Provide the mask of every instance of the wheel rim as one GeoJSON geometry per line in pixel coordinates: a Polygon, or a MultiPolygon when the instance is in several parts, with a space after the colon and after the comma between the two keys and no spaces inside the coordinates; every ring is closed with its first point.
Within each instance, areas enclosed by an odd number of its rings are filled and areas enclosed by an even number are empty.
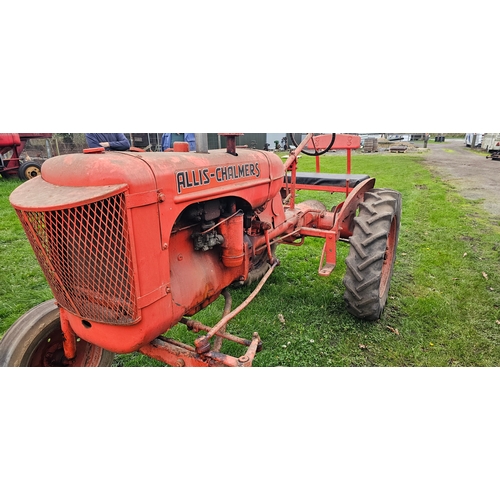
{"type": "Polygon", "coordinates": [[[54,329],[41,340],[34,350],[27,362],[27,366],[48,367],[73,367],[98,366],[102,355],[102,348],[89,343],[77,337],[77,344],[76,355],[74,359],[69,360],[64,356],[63,341],[63,336],[60,329],[54,329]]]}
{"type": "Polygon", "coordinates": [[[379,297],[384,297],[387,291],[388,286],[392,273],[393,263],[395,255],[396,237],[396,233],[397,221],[396,217],[393,217],[387,240],[386,248],[381,273],[381,279],[379,293],[379,297]]]}
{"type": "Polygon", "coordinates": [[[35,367],[103,367],[113,365],[114,353],[86,341],[82,338],[76,338],[76,354],[73,360],[69,360],[64,356],[63,337],[59,308],[54,299],[50,299],[32,308],[20,317],[5,333],[0,342],[0,366],[35,367]]]}
{"type": "Polygon", "coordinates": [[[25,174],[26,179],[30,179],[39,176],[41,173],[40,167],[33,165],[34,166],[30,166],[25,170],[25,174]]]}

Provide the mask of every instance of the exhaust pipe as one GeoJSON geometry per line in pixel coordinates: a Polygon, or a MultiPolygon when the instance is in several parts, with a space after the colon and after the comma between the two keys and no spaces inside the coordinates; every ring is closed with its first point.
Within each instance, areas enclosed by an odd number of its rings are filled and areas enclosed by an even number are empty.
{"type": "Polygon", "coordinates": [[[195,133],[196,151],[198,153],[208,153],[208,134],[206,133],[195,133]]]}

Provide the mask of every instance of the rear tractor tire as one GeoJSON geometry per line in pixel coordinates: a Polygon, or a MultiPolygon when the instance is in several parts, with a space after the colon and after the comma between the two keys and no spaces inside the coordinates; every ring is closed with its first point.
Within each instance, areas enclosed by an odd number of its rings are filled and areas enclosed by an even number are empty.
{"type": "Polygon", "coordinates": [[[380,318],[386,304],[396,256],[396,251],[400,227],[401,211],[401,194],[397,191],[386,189],[371,189],[365,193],[364,202],[360,203],[358,216],[354,217],[354,229],[351,237],[349,254],[346,260],[346,273],[343,281],[346,288],[344,296],[348,311],[357,318],[374,321],[380,318]]]}
{"type": "Polygon", "coordinates": [[[44,367],[69,366],[76,367],[102,367],[111,366],[115,354],[87,342],[82,339],[77,339],[77,350],[76,356],[72,361],[65,358],[62,344],[63,339],[60,321],[59,309],[52,298],[31,309],[18,319],[7,331],[0,342],[0,366],[23,367],[27,366],[44,367]]]}

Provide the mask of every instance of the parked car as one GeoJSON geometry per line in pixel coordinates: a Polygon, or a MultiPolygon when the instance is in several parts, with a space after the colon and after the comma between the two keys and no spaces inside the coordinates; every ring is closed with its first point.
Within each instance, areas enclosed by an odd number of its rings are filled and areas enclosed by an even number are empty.
{"type": "Polygon", "coordinates": [[[481,147],[482,140],[483,134],[477,133],[467,133],[465,137],[465,143],[466,147],[471,147],[474,134],[476,137],[474,147],[481,147]]]}

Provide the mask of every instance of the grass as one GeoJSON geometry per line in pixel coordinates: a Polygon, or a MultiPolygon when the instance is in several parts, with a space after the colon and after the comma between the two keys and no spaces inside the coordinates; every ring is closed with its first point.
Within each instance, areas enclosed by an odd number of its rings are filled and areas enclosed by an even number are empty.
{"type": "MultiPolygon", "coordinates": [[[[480,201],[469,201],[460,196],[453,187],[435,176],[421,161],[426,153],[407,153],[403,155],[385,154],[357,154],[353,156],[353,172],[369,174],[377,179],[376,187],[387,187],[401,191],[403,198],[403,212],[397,258],[387,306],[381,319],[375,322],[365,322],[348,315],[343,302],[343,280],[348,244],[339,244],[337,268],[328,279],[317,275],[323,240],[308,239],[302,247],[278,246],[277,255],[281,262],[260,293],[246,309],[229,323],[228,331],[248,338],[257,330],[263,342],[263,350],[255,357],[254,366],[305,366],[310,367],[349,366],[500,366],[500,227],[481,209],[480,201]]],[[[18,221],[8,202],[8,195],[20,182],[15,180],[0,180],[0,268],[2,283],[0,290],[0,336],[17,318],[31,307],[51,297],[51,293],[38,266],[18,221]]],[[[115,366],[162,366],[146,357],[136,353],[116,356],[115,366]]],[[[212,326],[221,318],[224,300],[220,298],[195,317],[212,326]]],[[[321,158],[322,170],[328,172],[344,172],[345,157],[332,155],[321,158]]],[[[342,199],[325,193],[299,192],[299,200],[318,199],[330,207],[342,199]]],[[[191,344],[196,336],[178,324],[168,334],[191,344]]],[[[247,297],[252,288],[232,290],[234,308],[247,297]]],[[[299,169],[314,171],[314,158],[301,157],[299,169]]],[[[224,341],[223,351],[233,355],[241,355],[241,347],[224,341]]]]}

